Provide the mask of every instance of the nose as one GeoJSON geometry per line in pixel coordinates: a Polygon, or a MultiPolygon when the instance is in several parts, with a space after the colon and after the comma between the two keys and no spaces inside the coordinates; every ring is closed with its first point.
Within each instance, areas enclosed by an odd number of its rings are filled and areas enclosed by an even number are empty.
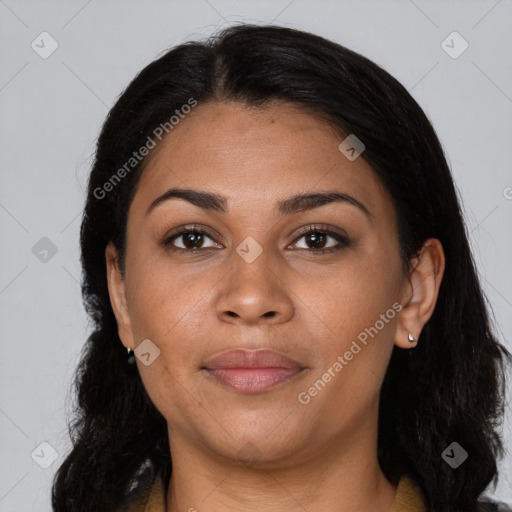
{"type": "Polygon", "coordinates": [[[220,320],[228,323],[240,325],[276,324],[288,321],[293,317],[295,309],[287,281],[286,272],[279,272],[275,265],[272,269],[270,263],[264,251],[256,260],[250,263],[235,254],[233,268],[223,280],[217,302],[217,314],[220,320]]]}

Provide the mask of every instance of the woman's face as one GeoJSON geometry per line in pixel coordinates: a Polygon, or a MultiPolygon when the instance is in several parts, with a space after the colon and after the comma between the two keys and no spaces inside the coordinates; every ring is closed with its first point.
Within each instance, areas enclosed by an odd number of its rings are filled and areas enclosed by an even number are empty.
{"type": "Polygon", "coordinates": [[[210,103],[197,106],[158,146],[141,178],[128,215],[125,275],[117,281],[111,273],[110,285],[123,344],[134,349],[145,340],[144,357],[137,357],[137,365],[149,396],[168,422],[171,448],[187,445],[230,459],[270,461],[300,461],[336,446],[349,449],[355,437],[376,432],[379,390],[402,317],[399,311],[412,290],[401,264],[395,213],[387,193],[363,158],[349,160],[338,148],[343,139],[319,119],[288,104],[277,104],[263,109],[245,107],[237,103],[210,103]],[[253,367],[229,357],[216,365],[207,360],[229,349],[262,349],[275,350],[295,361],[296,366],[279,361],[251,359],[253,367]],[[200,206],[176,196],[151,204],[173,187],[222,196],[222,209],[211,200],[200,206]],[[339,194],[348,199],[299,202],[289,199],[304,194],[339,194]],[[195,227],[208,234],[178,235],[182,230],[195,227]],[[308,228],[317,228],[320,233],[307,235],[308,228]]]}

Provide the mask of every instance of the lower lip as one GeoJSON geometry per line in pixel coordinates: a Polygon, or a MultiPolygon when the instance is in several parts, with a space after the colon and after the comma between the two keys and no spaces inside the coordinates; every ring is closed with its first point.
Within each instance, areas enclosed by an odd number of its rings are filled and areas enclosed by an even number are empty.
{"type": "Polygon", "coordinates": [[[207,373],[215,378],[220,383],[238,392],[248,394],[261,392],[272,388],[281,383],[289,381],[301,374],[306,369],[300,368],[291,369],[287,368],[223,368],[221,369],[206,369],[207,373]]]}

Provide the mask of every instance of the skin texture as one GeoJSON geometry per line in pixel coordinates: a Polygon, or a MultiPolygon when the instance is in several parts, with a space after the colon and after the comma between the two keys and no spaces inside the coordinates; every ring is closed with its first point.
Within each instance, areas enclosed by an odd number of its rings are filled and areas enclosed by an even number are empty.
{"type": "MultiPolygon", "coordinates": [[[[262,109],[229,102],[198,105],[154,150],[129,210],[125,274],[120,273],[115,246],[109,244],[106,251],[109,291],[123,345],[133,349],[148,338],[160,349],[160,355],[148,366],[136,361],[149,396],[167,421],[174,468],[167,497],[167,512],[194,510],[223,511],[311,511],[389,511],[397,489],[385,477],[377,462],[377,425],[380,388],[394,344],[405,349],[416,345],[407,340],[410,331],[416,339],[433,312],[444,269],[444,254],[439,240],[428,239],[409,276],[400,261],[395,211],[387,192],[362,157],[350,162],[337,148],[343,139],[322,121],[292,105],[275,103],[262,109]],[[222,386],[201,369],[206,359],[223,350],[240,347],[252,349],[266,347],[281,351],[308,368],[298,377],[259,394],[247,395],[222,386]],[[360,333],[377,322],[397,302],[403,308],[366,344],[306,405],[296,397],[311,387],[349,348],[360,333]],[[348,194],[365,205],[371,216],[347,202],[330,203],[314,209],[282,216],[274,212],[276,202],[296,194],[334,190],[348,194]],[[224,195],[228,200],[229,213],[204,210],[182,199],[165,200],[146,215],[151,202],[172,187],[206,190],[224,195]],[[194,244],[204,252],[189,254],[163,246],[163,240],[194,223],[210,233],[194,244]],[[311,225],[347,234],[351,244],[331,253],[314,254],[315,249],[340,245],[331,235],[318,245],[298,230],[311,225]],[[250,235],[263,250],[250,264],[235,250],[250,235]]],[[[188,247],[183,235],[173,241],[176,248],[188,247]]]]}

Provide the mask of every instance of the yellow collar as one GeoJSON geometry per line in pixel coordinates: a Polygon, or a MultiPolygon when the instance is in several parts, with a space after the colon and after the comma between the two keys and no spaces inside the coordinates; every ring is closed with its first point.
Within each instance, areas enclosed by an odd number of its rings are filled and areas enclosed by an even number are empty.
{"type": "MultiPolygon", "coordinates": [[[[400,480],[394,502],[390,512],[426,512],[426,508],[421,490],[409,477],[403,476],[400,480]]],[[[160,473],[159,473],[152,488],[149,496],[145,502],[143,509],[139,508],[132,510],[143,510],[143,512],[165,512],[166,494],[165,494],[160,473]]]]}
{"type": "Polygon", "coordinates": [[[403,476],[399,482],[397,493],[390,512],[426,512],[426,507],[423,495],[419,487],[416,485],[414,481],[407,476],[403,476]]]}

